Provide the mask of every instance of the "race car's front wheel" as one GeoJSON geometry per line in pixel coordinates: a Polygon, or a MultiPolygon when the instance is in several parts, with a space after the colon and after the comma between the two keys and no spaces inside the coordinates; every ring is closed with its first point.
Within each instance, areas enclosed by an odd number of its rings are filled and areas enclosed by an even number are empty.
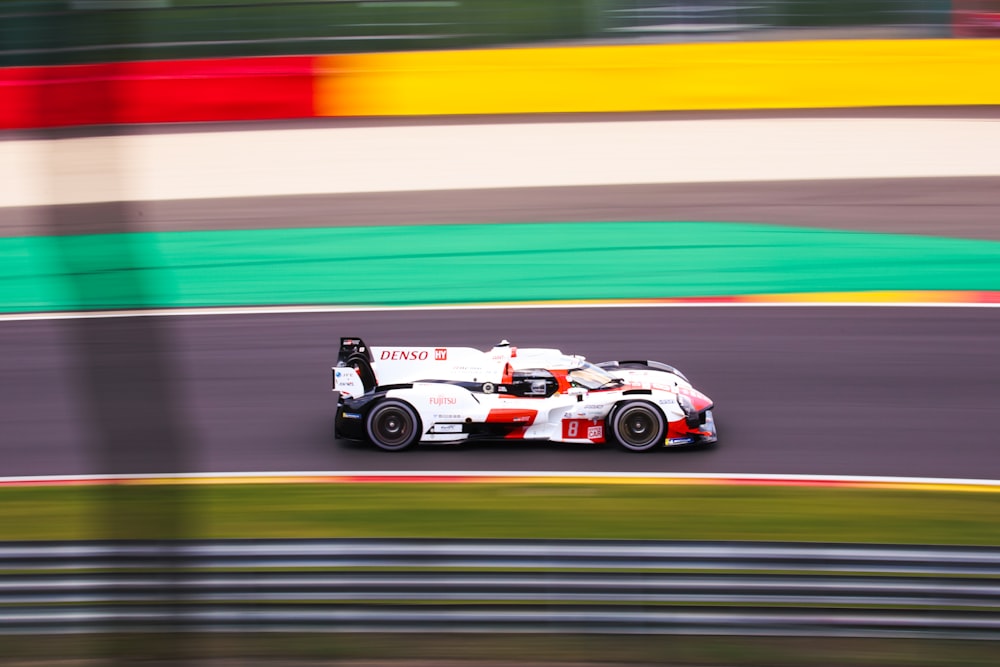
{"type": "Polygon", "coordinates": [[[382,402],[375,406],[368,415],[366,425],[367,435],[371,442],[384,450],[395,451],[406,449],[418,441],[420,436],[420,420],[413,408],[405,402],[390,399],[382,402]]]}
{"type": "Polygon", "coordinates": [[[613,415],[611,426],[613,436],[619,444],[630,451],[643,452],[665,444],[666,424],[662,413],[652,404],[640,401],[632,401],[620,405],[613,415]]]}

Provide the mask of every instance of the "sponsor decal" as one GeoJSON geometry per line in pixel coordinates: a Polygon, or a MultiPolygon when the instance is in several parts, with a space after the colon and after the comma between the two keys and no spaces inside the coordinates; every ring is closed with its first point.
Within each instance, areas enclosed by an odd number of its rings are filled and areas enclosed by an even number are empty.
{"type": "Polygon", "coordinates": [[[429,398],[430,404],[435,405],[455,405],[457,402],[457,398],[448,396],[435,396],[429,398]]]}
{"type": "Polygon", "coordinates": [[[433,432],[438,433],[462,433],[462,424],[436,424],[434,427],[433,432]]]}
{"type": "Polygon", "coordinates": [[[586,439],[596,442],[604,442],[604,421],[588,419],[578,419],[563,419],[562,424],[562,437],[565,439],[586,439]]]}
{"type": "Polygon", "coordinates": [[[532,424],[537,416],[537,410],[510,408],[494,408],[487,414],[486,423],[516,423],[524,425],[528,425],[532,424]]]}
{"type": "Polygon", "coordinates": [[[381,351],[380,360],[384,360],[420,361],[427,360],[430,354],[425,350],[410,350],[388,349],[381,351]]]}
{"type": "Polygon", "coordinates": [[[447,348],[435,348],[434,353],[434,359],[437,361],[443,361],[447,360],[447,348]]]}
{"type": "Polygon", "coordinates": [[[345,419],[361,419],[362,415],[358,413],[347,412],[343,412],[342,415],[345,419]]]}
{"type": "Polygon", "coordinates": [[[363,388],[357,372],[352,369],[346,368],[334,371],[333,389],[341,392],[342,396],[348,397],[363,393],[363,388]]]}
{"type": "Polygon", "coordinates": [[[668,445],[673,445],[688,444],[693,442],[693,438],[688,437],[686,438],[670,438],[666,441],[668,445]]]}
{"type": "Polygon", "coordinates": [[[461,415],[455,414],[435,414],[434,417],[436,419],[461,419],[461,415]]]}

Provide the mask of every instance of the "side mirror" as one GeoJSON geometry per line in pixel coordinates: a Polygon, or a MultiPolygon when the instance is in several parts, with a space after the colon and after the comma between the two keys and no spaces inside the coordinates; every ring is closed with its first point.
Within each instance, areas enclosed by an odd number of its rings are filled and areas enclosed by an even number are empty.
{"type": "Polygon", "coordinates": [[[572,387],[567,390],[568,395],[572,396],[576,396],[578,402],[582,402],[587,394],[588,392],[586,388],[582,387],[572,387]]]}

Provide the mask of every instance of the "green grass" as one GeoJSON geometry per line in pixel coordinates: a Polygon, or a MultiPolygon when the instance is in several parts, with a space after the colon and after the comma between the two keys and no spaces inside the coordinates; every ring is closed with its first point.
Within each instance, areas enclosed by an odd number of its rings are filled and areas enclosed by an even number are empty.
{"type": "Polygon", "coordinates": [[[161,8],[128,8],[121,3],[115,11],[65,11],[65,3],[23,1],[0,3],[0,65],[29,65],[171,58],[280,55],[468,47],[589,36],[595,4],[586,0],[462,0],[455,2],[331,2],[320,0],[173,0],[161,8]]]}
{"type": "Polygon", "coordinates": [[[1000,493],[961,491],[932,491],[789,487],[737,487],[706,485],[524,484],[370,484],[279,484],[123,486],[12,487],[0,489],[0,538],[7,540],[202,538],[572,538],[686,540],[755,540],[983,545],[1000,545],[1000,493]]]}
{"type": "MultiPolygon", "coordinates": [[[[416,50],[531,43],[555,40],[620,36],[602,30],[623,20],[614,10],[623,4],[605,0],[497,0],[332,2],[320,0],[165,0],[161,3],[112,0],[91,4],[115,10],[65,10],[69,2],[49,0],[4,0],[0,2],[0,65],[29,65],[147,59],[416,50]]],[[[759,19],[788,27],[947,23],[948,0],[901,4],[896,0],[789,0],[775,13],[764,12],[759,19]]]]}
{"type": "Polygon", "coordinates": [[[779,20],[783,25],[800,27],[825,26],[901,25],[925,23],[929,24],[946,22],[950,8],[948,0],[922,0],[918,2],[900,2],[900,0],[784,0],[779,20]]]}

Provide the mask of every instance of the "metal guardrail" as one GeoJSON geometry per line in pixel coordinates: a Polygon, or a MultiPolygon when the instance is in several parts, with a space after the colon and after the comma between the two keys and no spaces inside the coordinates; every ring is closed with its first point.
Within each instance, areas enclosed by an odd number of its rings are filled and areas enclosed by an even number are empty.
{"type": "Polygon", "coordinates": [[[895,637],[914,636],[1000,640],[1000,549],[826,544],[690,542],[449,540],[231,540],[186,542],[0,543],[0,632],[10,634],[145,631],[488,632],[553,632],[895,637]]]}

